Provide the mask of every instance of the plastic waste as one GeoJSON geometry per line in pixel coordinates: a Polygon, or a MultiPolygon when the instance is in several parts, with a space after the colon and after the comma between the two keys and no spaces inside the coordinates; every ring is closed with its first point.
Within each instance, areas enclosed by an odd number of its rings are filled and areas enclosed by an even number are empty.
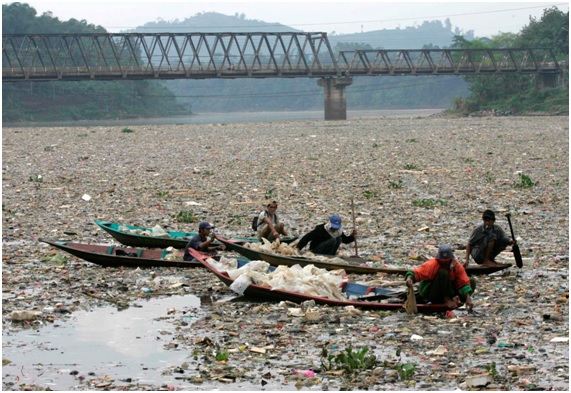
{"type": "Polygon", "coordinates": [[[32,310],[15,310],[10,313],[10,319],[13,321],[19,321],[17,322],[26,321],[32,321],[38,318],[41,314],[41,312],[32,310]]]}
{"type": "Polygon", "coordinates": [[[311,370],[294,370],[293,374],[296,375],[300,375],[304,377],[313,377],[315,376],[315,372],[311,370]]]}
{"type": "Polygon", "coordinates": [[[252,282],[249,276],[245,274],[241,274],[230,286],[230,289],[237,293],[237,294],[242,295],[247,288],[252,282]]]}
{"type": "Polygon", "coordinates": [[[552,339],[551,338],[550,342],[569,342],[569,337],[556,337],[552,339]]]}

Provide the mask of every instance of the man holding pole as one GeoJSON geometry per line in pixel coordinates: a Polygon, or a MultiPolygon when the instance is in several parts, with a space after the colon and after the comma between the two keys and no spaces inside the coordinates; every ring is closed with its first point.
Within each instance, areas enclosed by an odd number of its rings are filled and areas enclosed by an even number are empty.
{"type": "Polygon", "coordinates": [[[355,241],[357,233],[356,228],[353,228],[352,234],[348,236],[344,234],[343,230],[341,217],[338,215],[332,215],[329,219],[327,223],[317,225],[314,229],[302,237],[297,244],[297,248],[301,250],[309,243],[310,251],[317,254],[332,255],[336,255],[341,243],[347,244],[355,241]]]}
{"type": "Polygon", "coordinates": [[[466,254],[463,266],[467,268],[471,256],[478,265],[493,267],[502,266],[495,261],[496,256],[501,252],[506,249],[508,245],[514,245],[518,243],[514,240],[510,239],[505,233],[501,227],[495,224],[495,213],[491,210],[484,210],[482,217],[483,223],[474,228],[466,246],[466,254]]]}

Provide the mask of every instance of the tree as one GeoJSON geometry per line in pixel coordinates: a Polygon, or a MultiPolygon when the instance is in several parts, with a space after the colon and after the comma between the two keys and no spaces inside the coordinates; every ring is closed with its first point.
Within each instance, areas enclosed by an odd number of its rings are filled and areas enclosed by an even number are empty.
{"type": "Polygon", "coordinates": [[[530,23],[522,29],[514,44],[523,48],[550,48],[554,50],[555,55],[563,59],[569,54],[568,48],[569,44],[569,13],[564,13],[555,7],[544,10],[543,15],[539,21],[534,18],[530,17],[530,23]]]}
{"type": "Polygon", "coordinates": [[[353,51],[358,49],[361,50],[373,50],[373,47],[370,45],[365,43],[347,42],[339,42],[335,44],[335,45],[332,49],[334,53],[338,53],[342,51],[353,51]]]}
{"type": "MultiPolygon", "coordinates": [[[[462,103],[474,110],[491,108],[515,111],[533,107],[544,108],[543,101],[547,99],[558,101],[568,100],[568,89],[545,93],[536,91],[534,75],[517,75],[466,76],[465,78],[470,84],[471,93],[467,100],[462,103]]],[[[532,49],[541,48],[550,48],[558,59],[568,61],[568,15],[553,7],[545,10],[540,21],[530,17],[530,22],[519,34],[501,33],[488,39],[481,39],[469,41],[460,36],[454,36],[453,47],[465,49],[472,48],[528,48],[532,49]]]]}
{"type": "MultiPolygon", "coordinates": [[[[4,83],[2,91],[2,120],[7,121],[32,120],[55,120],[109,118],[170,115],[182,110],[171,93],[158,81],[115,81],[104,82],[85,81],[72,83],[52,82],[27,82],[4,83]]],[[[14,3],[2,6],[3,34],[50,34],[73,33],[106,33],[103,27],[90,24],[85,20],[71,19],[63,22],[48,12],[38,16],[36,10],[27,4],[14,3]]]]}

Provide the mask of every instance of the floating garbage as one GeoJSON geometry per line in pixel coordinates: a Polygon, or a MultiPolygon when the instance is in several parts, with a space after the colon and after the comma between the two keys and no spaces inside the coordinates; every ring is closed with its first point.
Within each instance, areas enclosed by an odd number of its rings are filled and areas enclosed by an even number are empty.
{"type": "MultiPolygon", "coordinates": [[[[11,362],[3,370],[3,390],[83,390],[113,381],[105,390],[193,390],[245,390],[295,390],[293,379],[301,383],[301,390],[495,390],[569,390],[569,302],[568,116],[469,117],[451,118],[439,113],[428,119],[412,115],[379,119],[355,118],[340,122],[286,122],[203,125],[141,126],[127,139],[118,127],[71,127],[3,128],[3,265],[3,346],[11,362]],[[41,237],[113,246],[117,243],[92,221],[96,219],[134,223],[191,233],[202,219],[213,223],[221,235],[231,238],[254,236],[249,220],[273,198],[279,201],[278,213],[290,234],[302,236],[333,214],[341,215],[345,233],[352,231],[351,198],[355,201],[359,254],[380,265],[399,264],[412,268],[435,255],[439,243],[451,243],[462,263],[470,230],[481,222],[482,210],[495,209],[499,226],[509,232],[504,213],[511,211],[525,266],[478,278],[473,315],[457,309],[449,320],[444,313],[411,317],[400,311],[371,311],[240,298],[205,269],[152,268],[158,277],[152,278],[148,269],[106,269],[74,257],[58,259],[36,238],[41,237]],[[103,306],[113,307],[120,320],[125,307],[133,309],[156,297],[167,303],[161,310],[143,315],[161,325],[144,349],[176,352],[179,362],[150,364],[139,356],[117,368],[109,357],[100,375],[91,375],[80,365],[55,367],[47,360],[16,364],[7,351],[60,354],[68,348],[39,348],[14,341],[13,333],[28,329],[32,340],[51,326],[55,330],[75,320],[79,312],[88,314],[103,306]],[[377,367],[348,378],[344,370],[320,371],[323,346],[336,356],[349,347],[377,355],[377,367]],[[40,162],[48,171],[41,183],[30,181],[30,164],[40,162]],[[515,188],[517,169],[539,184],[529,188],[515,188]],[[174,303],[195,294],[200,304],[200,313],[174,303]],[[414,375],[406,381],[394,367],[414,363],[414,375]],[[176,220],[179,211],[193,211],[187,223],[176,220]],[[44,146],[56,143],[64,155],[47,152],[44,146]],[[318,378],[293,375],[294,370],[313,371],[318,378]],[[475,377],[496,366],[497,377],[475,377]],[[79,374],[62,378],[62,369],[79,370],[79,374]],[[182,148],[194,153],[180,161],[182,148]],[[216,360],[212,352],[226,356],[225,363],[216,360]],[[464,142],[477,140],[477,149],[464,142]],[[500,342],[517,346],[499,347],[500,342]]],[[[350,275],[346,280],[373,283],[406,289],[402,277],[350,275]]],[[[515,264],[509,248],[497,257],[498,262],[515,264]]],[[[125,319],[114,330],[125,332],[139,321],[125,319]]],[[[339,255],[355,255],[354,244],[341,244],[339,255]]],[[[123,350],[108,337],[114,353],[123,350]]],[[[88,344],[76,350],[87,353],[93,347],[88,344]]]]}
{"type": "Polygon", "coordinates": [[[9,316],[12,321],[18,322],[29,321],[33,321],[35,320],[42,315],[42,312],[38,311],[30,310],[15,310],[17,311],[12,311],[9,316]]]}
{"type": "Polygon", "coordinates": [[[569,342],[569,337],[556,337],[552,339],[551,338],[550,342],[569,342]]]}
{"type": "Polygon", "coordinates": [[[294,369],[293,374],[296,375],[309,378],[309,377],[313,377],[315,376],[315,372],[311,370],[295,370],[294,369]]]}
{"type": "Polygon", "coordinates": [[[484,373],[476,375],[466,377],[465,383],[468,388],[480,387],[484,387],[493,381],[493,377],[491,373],[484,373]]]}

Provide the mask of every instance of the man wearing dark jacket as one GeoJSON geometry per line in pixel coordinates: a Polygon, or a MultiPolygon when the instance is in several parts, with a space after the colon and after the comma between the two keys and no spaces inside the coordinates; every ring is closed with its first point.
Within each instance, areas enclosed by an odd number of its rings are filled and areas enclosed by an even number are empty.
{"type": "Polygon", "coordinates": [[[500,226],[495,224],[495,213],[491,210],[485,210],[482,215],[483,223],[479,225],[473,230],[466,247],[466,257],[463,266],[468,267],[470,255],[478,265],[488,266],[492,267],[502,265],[495,262],[495,257],[501,252],[506,249],[508,245],[516,244],[516,242],[508,237],[500,226]]]}
{"type": "Polygon", "coordinates": [[[355,241],[356,229],[354,228],[350,236],[343,234],[341,218],[337,215],[332,215],[327,223],[318,225],[311,231],[302,237],[296,246],[300,251],[309,243],[310,251],[317,254],[332,255],[336,255],[337,252],[341,243],[347,244],[355,241]]]}
{"type": "Polygon", "coordinates": [[[212,244],[215,239],[213,229],[215,228],[209,222],[204,221],[199,224],[199,229],[198,234],[193,237],[186,245],[183,260],[187,261],[191,261],[193,257],[188,250],[190,248],[206,253],[216,256],[217,250],[224,250],[226,246],[212,244]]]}

